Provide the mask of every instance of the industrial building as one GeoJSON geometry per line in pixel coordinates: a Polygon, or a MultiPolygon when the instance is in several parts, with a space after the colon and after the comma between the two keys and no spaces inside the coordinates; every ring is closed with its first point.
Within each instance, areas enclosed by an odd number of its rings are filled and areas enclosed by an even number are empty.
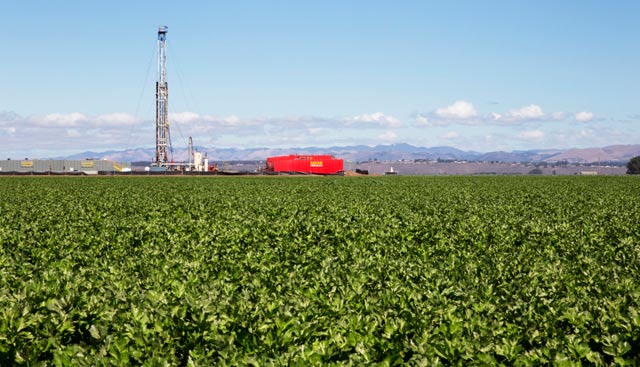
{"type": "Polygon", "coordinates": [[[266,170],[269,172],[280,173],[295,173],[310,174],[333,175],[344,173],[344,163],[342,159],[337,159],[330,155],[290,155],[286,156],[268,157],[266,170]]]}
{"type": "Polygon", "coordinates": [[[73,173],[96,174],[103,172],[131,172],[131,167],[130,163],[122,163],[109,160],[96,160],[92,159],[78,160],[34,160],[26,159],[24,160],[6,160],[0,161],[0,173],[31,173],[35,174],[58,173],[73,173]]]}

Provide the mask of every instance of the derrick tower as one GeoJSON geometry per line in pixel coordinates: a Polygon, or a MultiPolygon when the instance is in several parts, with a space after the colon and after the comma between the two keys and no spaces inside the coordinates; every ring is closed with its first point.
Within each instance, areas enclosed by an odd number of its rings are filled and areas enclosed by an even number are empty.
{"type": "Polygon", "coordinates": [[[157,71],[156,94],[156,153],[154,165],[168,167],[169,159],[170,137],[168,115],[168,87],[166,67],[166,37],[168,30],[168,26],[160,26],[158,32],[158,62],[157,71]]]}

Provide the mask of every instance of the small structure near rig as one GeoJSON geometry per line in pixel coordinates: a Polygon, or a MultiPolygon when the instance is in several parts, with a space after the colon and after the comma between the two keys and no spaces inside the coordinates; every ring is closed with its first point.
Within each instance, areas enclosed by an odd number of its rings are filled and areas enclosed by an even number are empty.
{"type": "Polygon", "coordinates": [[[398,173],[396,170],[395,172],[392,166],[389,171],[384,172],[384,175],[397,175],[398,173]]]}
{"type": "Polygon", "coordinates": [[[268,157],[266,171],[268,172],[281,173],[335,175],[340,174],[344,172],[344,161],[336,158],[330,155],[290,155],[286,156],[268,157]]]}

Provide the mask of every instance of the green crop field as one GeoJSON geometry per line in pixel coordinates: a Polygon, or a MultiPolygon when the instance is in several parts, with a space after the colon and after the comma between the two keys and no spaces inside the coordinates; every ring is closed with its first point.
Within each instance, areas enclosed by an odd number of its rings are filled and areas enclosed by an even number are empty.
{"type": "Polygon", "coordinates": [[[332,177],[156,178],[152,177],[48,178],[0,177],[0,365],[116,366],[123,365],[354,365],[559,365],[640,365],[640,180],[634,177],[332,177]]]}

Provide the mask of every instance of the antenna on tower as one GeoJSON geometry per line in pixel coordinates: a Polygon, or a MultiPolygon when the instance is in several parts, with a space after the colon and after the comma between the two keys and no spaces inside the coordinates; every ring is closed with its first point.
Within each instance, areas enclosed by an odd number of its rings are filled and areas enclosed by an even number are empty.
{"type": "Polygon", "coordinates": [[[168,30],[168,26],[161,26],[158,30],[158,63],[156,89],[156,155],[153,165],[161,167],[167,167],[169,162],[169,154],[170,136],[168,116],[168,89],[166,63],[166,37],[168,30]]]}

